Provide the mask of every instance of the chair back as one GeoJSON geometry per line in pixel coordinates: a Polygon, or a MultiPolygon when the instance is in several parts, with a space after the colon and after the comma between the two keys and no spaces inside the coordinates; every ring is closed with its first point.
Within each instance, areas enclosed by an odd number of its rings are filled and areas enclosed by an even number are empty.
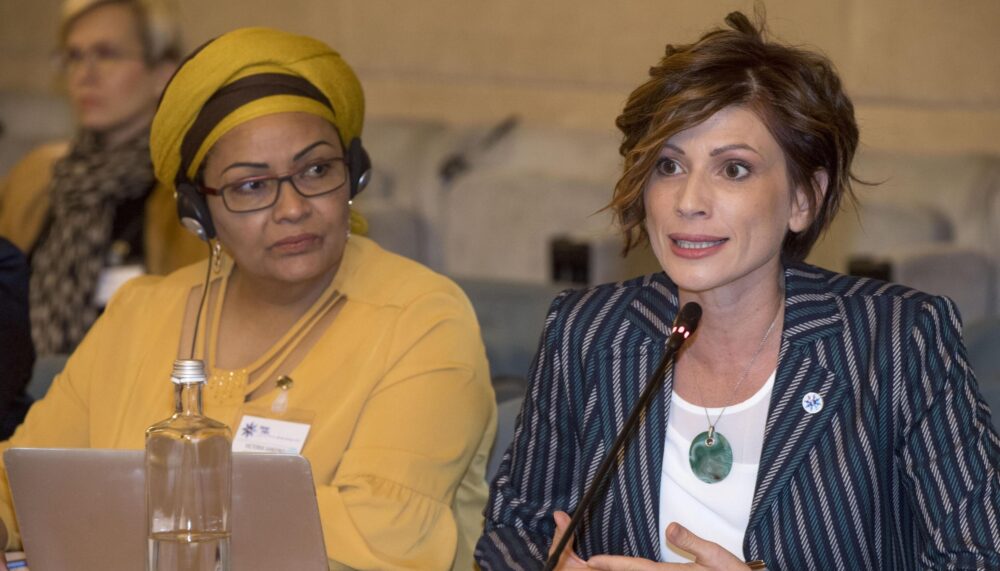
{"type": "Polygon", "coordinates": [[[524,399],[523,395],[505,401],[498,404],[496,437],[487,466],[486,475],[486,481],[492,482],[503,458],[512,441],[517,421],[524,399]]]}

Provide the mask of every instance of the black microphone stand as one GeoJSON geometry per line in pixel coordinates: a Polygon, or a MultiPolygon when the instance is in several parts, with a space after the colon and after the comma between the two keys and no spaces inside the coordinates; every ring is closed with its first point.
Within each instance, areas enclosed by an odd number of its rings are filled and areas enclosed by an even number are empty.
{"type": "Polygon", "coordinates": [[[602,462],[593,481],[580,502],[575,513],[555,550],[551,552],[544,566],[544,571],[553,571],[568,542],[573,536],[580,520],[585,516],[598,492],[603,486],[610,474],[611,469],[625,443],[630,440],[638,425],[643,412],[647,410],[654,395],[658,393],[664,380],[667,368],[684,342],[696,329],[701,316],[701,308],[697,303],[689,302],[678,313],[671,333],[667,340],[664,354],[611,448],[602,462]]]}

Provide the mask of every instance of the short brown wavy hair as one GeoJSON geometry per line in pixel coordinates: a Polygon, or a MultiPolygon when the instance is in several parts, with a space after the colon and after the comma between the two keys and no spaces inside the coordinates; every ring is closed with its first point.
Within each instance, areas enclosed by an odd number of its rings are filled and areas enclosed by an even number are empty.
{"type": "Polygon", "coordinates": [[[831,62],[821,54],[767,40],[763,22],[756,26],[741,12],[732,12],[724,19],[730,28],[711,31],[690,45],[668,46],[659,64],[649,70],[649,79],[632,92],[616,124],[624,135],[620,150],[625,165],[608,208],[612,210],[625,238],[624,254],[648,239],[643,193],[664,143],[678,132],[696,126],[727,106],[746,106],[758,114],[784,152],[792,185],[817,190],[808,194],[812,223],[803,232],[786,234],[782,249],[783,260],[802,261],[837,213],[843,199],[854,200],[851,167],[859,136],[852,103],[845,93],[831,62]],[[828,184],[825,194],[815,187],[814,176],[821,168],[827,172],[828,184]]]}

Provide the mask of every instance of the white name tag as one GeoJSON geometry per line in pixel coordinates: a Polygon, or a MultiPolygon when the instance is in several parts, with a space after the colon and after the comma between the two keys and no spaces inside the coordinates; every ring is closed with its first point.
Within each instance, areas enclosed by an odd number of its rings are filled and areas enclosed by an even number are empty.
{"type": "Polygon", "coordinates": [[[95,291],[93,298],[93,304],[97,307],[105,307],[112,296],[124,283],[133,278],[144,275],[144,269],[142,265],[137,265],[117,266],[106,267],[99,276],[95,291]]]}
{"type": "Polygon", "coordinates": [[[251,415],[244,415],[241,421],[233,442],[233,452],[246,452],[300,454],[310,430],[311,424],[286,421],[251,415]]]}

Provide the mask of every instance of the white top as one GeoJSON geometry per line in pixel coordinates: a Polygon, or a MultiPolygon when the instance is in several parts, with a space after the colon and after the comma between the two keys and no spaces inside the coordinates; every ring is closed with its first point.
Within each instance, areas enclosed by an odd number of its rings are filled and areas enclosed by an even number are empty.
{"type": "MultiPolygon", "coordinates": [[[[716,425],[716,431],[728,440],[733,450],[734,463],[730,474],[722,481],[710,484],[702,481],[693,473],[689,463],[689,450],[692,440],[699,434],[708,430],[705,408],[691,404],[673,392],[664,447],[660,494],[659,526],[660,534],[660,559],[666,562],[692,562],[693,556],[666,543],[665,532],[668,523],[677,521],[702,538],[717,543],[738,557],[743,558],[742,545],[749,517],[758,471],[769,404],[775,378],[773,371],[762,388],[745,401],[729,406],[716,425]]],[[[714,422],[723,408],[708,408],[708,414],[714,422]]]]}

